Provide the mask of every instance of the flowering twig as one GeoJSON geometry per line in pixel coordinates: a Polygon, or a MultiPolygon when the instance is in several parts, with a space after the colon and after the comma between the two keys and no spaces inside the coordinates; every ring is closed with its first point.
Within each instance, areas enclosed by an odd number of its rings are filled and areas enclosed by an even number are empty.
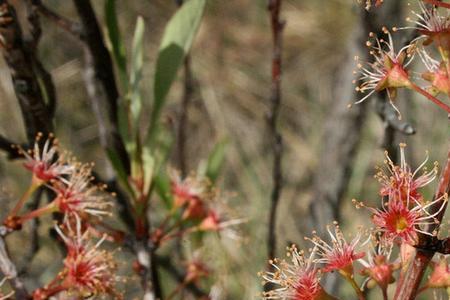
{"type": "MultiPolygon", "coordinates": [[[[414,299],[417,293],[420,283],[429,264],[435,253],[438,249],[431,247],[423,246],[425,247],[418,247],[412,264],[410,263],[405,275],[401,277],[397,285],[395,296],[395,300],[407,300],[414,299]]],[[[449,191],[450,185],[450,149],[449,151],[448,158],[442,173],[434,199],[442,198],[442,201],[445,201],[443,195],[449,191]]],[[[437,223],[430,225],[426,229],[429,234],[435,235],[434,233],[437,229],[445,213],[445,210],[447,203],[435,203],[430,210],[430,214],[439,212],[436,217],[437,223]],[[443,204],[445,208],[438,212],[438,211],[443,204]]],[[[436,244],[436,239],[422,234],[421,239],[421,243],[426,244],[424,245],[436,244]]]]}
{"type": "Polygon", "coordinates": [[[271,196],[271,203],[269,215],[268,242],[268,254],[269,258],[275,257],[276,243],[276,216],[282,185],[282,152],[283,146],[282,137],[278,129],[277,123],[281,104],[281,83],[282,61],[282,33],[285,22],[280,20],[280,13],[282,0],[269,0],[268,8],[271,18],[273,44],[272,69],[272,80],[271,95],[270,99],[271,103],[271,109],[268,115],[268,122],[272,136],[272,148],[274,156],[273,161],[273,168],[272,172],[273,186],[271,196]]]}

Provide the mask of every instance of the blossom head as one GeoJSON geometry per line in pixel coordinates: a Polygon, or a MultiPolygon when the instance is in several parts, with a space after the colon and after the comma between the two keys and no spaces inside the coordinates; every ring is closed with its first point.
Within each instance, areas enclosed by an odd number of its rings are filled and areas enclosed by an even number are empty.
{"type": "Polygon", "coordinates": [[[406,203],[407,201],[416,202],[422,202],[423,197],[419,190],[421,188],[429,184],[436,178],[438,170],[436,162],[431,171],[427,171],[424,167],[428,160],[428,155],[421,165],[414,171],[412,171],[405,158],[405,154],[404,150],[406,146],[405,144],[400,144],[400,165],[394,164],[386,151],[385,154],[386,158],[384,167],[380,167],[378,172],[375,176],[378,180],[381,186],[380,190],[380,194],[382,197],[386,197],[390,200],[397,200],[406,203]],[[418,177],[417,175],[422,169],[423,171],[418,177]]]}
{"type": "Polygon", "coordinates": [[[58,193],[54,203],[58,206],[59,211],[65,214],[76,214],[80,216],[83,216],[87,214],[97,216],[101,216],[109,213],[109,209],[112,205],[112,203],[106,200],[104,195],[100,191],[98,186],[93,186],[91,182],[92,178],[90,166],[85,165],[73,172],[68,179],[62,179],[56,183],[54,189],[58,193]]]}
{"type": "MultiPolygon", "coordinates": [[[[377,7],[378,7],[385,1],[383,0],[365,0],[365,8],[366,10],[370,10],[370,9],[374,4],[376,8],[377,7]]],[[[363,2],[359,0],[358,2],[363,2]]]]}
{"type": "Polygon", "coordinates": [[[441,15],[439,11],[436,7],[432,7],[428,8],[422,1],[419,1],[420,8],[421,12],[412,12],[417,18],[414,22],[416,27],[421,34],[426,38],[424,45],[428,45],[434,42],[444,56],[448,57],[450,49],[450,22],[448,9],[446,15],[441,15]]]}
{"type": "Polygon", "coordinates": [[[170,174],[171,184],[171,188],[172,194],[174,198],[174,207],[180,207],[191,201],[196,199],[198,200],[204,198],[207,190],[207,184],[205,180],[190,176],[184,179],[182,179],[179,173],[171,169],[170,174]]]}
{"type": "Polygon", "coordinates": [[[207,215],[201,222],[199,226],[200,230],[205,231],[219,231],[221,228],[221,220],[217,212],[213,210],[209,210],[208,214],[207,215]]]}
{"type": "Polygon", "coordinates": [[[429,203],[423,204],[417,202],[410,206],[408,201],[407,203],[397,200],[392,200],[386,203],[382,202],[382,208],[380,209],[370,208],[374,213],[372,220],[379,230],[384,233],[386,238],[392,240],[398,239],[403,242],[408,243],[413,245],[417,243],[418,235],[421,234],[435,236],[438,232],[429,233],[421,228],[424,226],[439,223],[436,217],[444,208],[447,202],[447,194],[429,203]],[[428,208],[436,204],[440,204],[439,208],[437,212],[431,213],[427,212],[428,208]]]}
{"type": "Polygon", "coordinates": [[[384,290],[386,290],[389,284],[393,283],[395,280],[393,276],[393,271],[399,268],[398,264],[391,263],[389,262],[392,251],[393,243],[390,243],[390,241],[381,237],[377,239],[374,235],[372,238],[374,242],[371,245],[371,249],[367,253],[367,260],[362,259],[358,260],[364,267],[361,271],[362,274],[370,278],[368,285],[370,287],[375,284],[377,284],[384,290]]]}
{"type": "Polygon", "coordinates": [[[185,277],[185,282],[195,282],[202,278],[209,276],[210,272],[208,268],[204,263],[197,259],[193,259],[187,263],[186,269],[187,271],[185,277]]]}
{"type": "Polygon", "coordinates": [[[19,152],[25,156],[26,160],[24,164],[25,168],[32,172],[35,178],[44,182],[48,182],[61,176],[70,174],[74,169],[74,167],[64,161],[62,154],[58,153],[57,141],[55,139],[49,138],[40,149],[42,134],[39,134],[36,139],[33,150],[27,151],[19,148],[19,152]]]}
{"type": "Polygon", "coordinates": [[[367,63],[365,67],[362,63],[358,63],[357,66],[361,75],[359,79],[361,83],[355,90],[366,95],[355,103],[360,103],[370,97],[373,93],[387,90],[390,99],[394,100],[396,96],[396,90],[399,88],[411,87],[411,83],[406,68],[412,60],[413,56],[410,52],[412,46],[408,45],[404,47],[397,53],[395,51],[392,37],[389,31],[384,26],[383,31],[387,36],[389,40],[380,39],[375,37],[374,33],[370,33],[369,37],[374,39],[374,41],[367,41],[367,45],[370,49],[369,51],[373,58],[373,62],[367,63]]]}
{"type": "Polygon", "coordinates": [[[446,94],[446,95],[450,94],[450,84],[449,75],[445,63],[439,62],[430,56],[425,50],[420,50],[422,51],[418,51],[420,57],[423,63],[428,70],[420,75],[424,80],[429,81],[431,85],[427,90],[433,95],[437,95],[440,93],[446,94]]]}
{"type": "Polygon", "coordinates": [[[298,251],[296,247],[292,246],[289,250],[288,255],[291,258],[291,262],[275,259],[270,262],[273,268],[273,271],[268,271],[262,274],[260,274],[266,283],[270,283],[274,285],[274,289],[263,293],[263,299],[282,299],[303,300],[334,299],[327,295],[320,284],[320,273],[316,268],[314,262],[314,257],[316,253],[316,247],[311,253],[309,257],[305,257],[304,251],[298,251]]]}
{"type": "Polygon", "coordinates": [[[430,276],[426,285],[431,288],[446,288],[450,287],[450,267],[445,257],[441,257],[439,261],[438,262],[434,262],[432,263],[433,269],[433,271],[430,276]]]}
{"type": "Polygon", "coordinates": [[[351,242],[347,242],[337,222],[334,222],[334,226],[327,225],[327,230],[330,236],[331,241],[329,244],[315,234],[312,238],[305,238],[311,241],[318,249],[318,254],[320,258],[316,260],[317,263],[321,263],[325,265],[323,269],[324,272],[328,272],[337,270],[346,276],[351,276],[353,273],[353,262],[365,256],[365,252],[357,252],[357,248],[362,235],[361,228],[351,242]],[[333,232],[331,227],[334,227],[333,232]]]}
{"type": "Polygon", "coordinates": [[[66,225],[68,233],[63,233],[60,227],[55,226],[58,233],[66,245],[67,251],[67,255],[64,261],[64,268],[61,274],[63,278],[61,284],[67,291],[76,293],[81,296],[90,295],[115,294],[114,287],[117,279],[114,275],[116,269],[116,265],[110,252],[99,249],[105,238],[104,237],[94,245],[89,238],[89,233],[87,230],[83,232],[81,228],[81,224],[78,218],[76,218],[76,227],[74,230],[71,225],[66,225]]]}
{"type": "Polygon", "coordinates": [[[202,199],[198,198],[192,198],[187,204],[182,216],[183,220],[201,220],[207,217],[208,215],[207,205],[206,204],[202,199]]]}

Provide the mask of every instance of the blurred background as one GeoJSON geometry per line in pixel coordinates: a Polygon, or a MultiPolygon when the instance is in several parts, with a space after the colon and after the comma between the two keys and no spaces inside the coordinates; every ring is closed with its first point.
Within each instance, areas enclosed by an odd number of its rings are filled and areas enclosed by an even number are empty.
{"type": "MultiPolygon", "coordinates": [[[[284,0],[281,15],[286,24],[283,34],[283,53],[282,102],[278,125],[284,141],[282,168],[284,177],[276,228],[278,240],[276,247],[277,256],[284,257],[286,246],[295,243],[304,246],[303,237],[315,229],[321,232],[325,225],[338,218],[346,232],[353,232],[356,225],[368,223],[368,213],[356,211],[351,202],[352,197],[373,204],[378,203],[378,184],[373,178],[375,165],[383,164],[385,147],[395,158],[398,142],[406,142],[408,158],[414,168],[425,158],[425,151],[429,149],[430,165],[436,160],[442,164],[448,148],[449,128],[445,114],[423,98],[401,91],[397,103],[402,113],[402,126],[410,125],[417,133],[407,136],[387,122],[383,110],[386,106],[385,100],[372,98],[349,109],[347,105],[355,101],[353,80],[354,56],[366,57],[364,42],[369,28],[379,29],[381,25],[401,27],[408,13],[407,1],[391,1],[378,10],[367,13],[354,0],[284,0]]],[[[261,291],[260,278],[255,274],[265,269],[267,260],[267,230],[272,184],[272,141],[266,118],[270,108],[272,42],[269,16],[265,1],[245,0],[210,1],[191,51],[191,62],[194,90],[186,127],[187,170],[195,171],[203,166],[217,143],[225,143],[225,160],[216,186],[227,196],[228,205],[248,222],[238,228],[238,237],[211,237],[205,247],[203,259],[214,272],[214,288],[219,299],[254,299],[261,291]]],[[[84,162],[95,162],[95,171],[107,178],[113,175],[111,167],[99,143],[97,124],[87,99],[83,76],[83,53],[78,41],[43,17],[42,22],[43,33],[39,48],[39,56],[56,83],[58,103],[55,119],[55,133],[63,146],[84,162]]],[[[164,26],[178,8],[174,0],[131,0],[117,2],[120,29],[129,53],[136,17],[142,16],[145,21],[144,68],[142,91],[149,110],[152,102],[152,88],[156,57],[164,26]]],[[[26,265],[29,271],[28,285],[35,286],[51,278],[60,265],[54,258],[58,250],[47,234],[49,225],[43,222],[40,230],[43,246],[33,261],[25,261],[27,230],[7,240],[16,246],[12,254],[20,266],[26,265]]],[[[7,65],[0,58],[0,133],[16,141],[25,141],[25,131],[7,65]]],[[[2,213],[12,206],[7,200],[16,198],[27,183],[28,174],[21,168],[21,161],[9,161],[5,155],[0,156],[0,177],[2,213]]],[[[183,95],[183,72],[178,77],[168,97],[168,103],[163,112],[163,120],[168,128],[176,127],[183,95]]],[[[61,14],[76,21],[77,15],[71,1],[48,0],[44,3],[61,14]]],[[[104,30],[103,0],[92,1],[104,30]]],[[[410,36],[406,31],[394,35],[399,46],[410,36]]],[[[170,163],[179,169],[175,148],[170,163]]],[[[343,288],[343,299],[351,299],[350,292],[343,288]]],[[[131,287],[127,299],[139,296],[131,287]]],[[[11,1],[22,14],[21,1],[11,1]]],[[[373,291],[371,299],[379,299],[378,291],[373,291]]],[[[124,271],[131,281],[136,280],[130,272],[124,271]]],[[[131,267],[124,262],[124,270],[131,267]]]]}

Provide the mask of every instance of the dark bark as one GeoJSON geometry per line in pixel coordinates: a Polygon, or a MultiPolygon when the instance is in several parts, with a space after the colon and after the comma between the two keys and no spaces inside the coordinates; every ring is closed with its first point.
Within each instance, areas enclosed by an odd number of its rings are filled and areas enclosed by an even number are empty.
{"type": "Polygon", "coordinates": [[[283,144],[282,137],[278,128],[278,121],[281,104],[281,86],[282,64],[282,34],[285,23],[280,19],[280,15],[282,0],[270,0],[268,7],[270,13],[273,45],[272,62],[271,60],[272,70],[272,82],[270,99],[270,110],[267,117],[269,129],[271,133],[273,157],[272,177],[273,185],[270,200],[269,220],[267,241],[268,253],[268,259],[274,258],[277,244],[276,229],[276,221],[278,206],[280,198],[283,180],[282,173],[282,158],[283,144]]]}
{"type": "Polygon", "coordinates": [[[73,0],[82,24],[82,33],[85,58],[85,74],[84,78],[88,94],[98,125],[100,142],[106,151],[116,153],[122,163],[125,170],[129,175],[130,172],[130,161],[123,141],[119,133],[118,115],[119,95],[118,89],[115,80],[112,61],[110,54],[105,45],[102,33],[92,6],[90,0],[73,0]]]}
{"type": "MultiPolygon", "coordinates": [[[[30,45],[24,41],[21,28],[14,9],[7,1],[1,0],[0,3],[0,35],[2,39],[1,43],[2,53],[10,69],[15,92],[18,99],[25,125],[28,142],[31,143],[40,131],[46,136],[53,131],[51,112],[52,108],[45,103],[45,99],[38,80],[40,74],[44,74],[44,81],[50,78],[45,76],[46,72],[36,57],[36,46],[28,47],[30,45]]],[[[55,96],[50,87],[50,97],[55,96]]],[[[34,45],[38,42],[35,39],[34,45]]]]}

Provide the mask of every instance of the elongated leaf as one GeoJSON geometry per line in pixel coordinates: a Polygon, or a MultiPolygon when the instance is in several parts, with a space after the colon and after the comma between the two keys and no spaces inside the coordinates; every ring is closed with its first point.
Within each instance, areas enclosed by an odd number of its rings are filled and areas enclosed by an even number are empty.
{"type": "Polygon", "coordinates": [[[215,145],[214,149],[213,149],[208,158],[208,161],[206,169],[206,176],[213,182],[216,180],[222,168],[225,158],[227,142],[228,141],[224,140],[215,145]]]}
{"type": "Polygon", "coordinates": [[[198,30],[205,6],[207,0],[189,0],[177,11],[166,26],[160,46],[156,67],[154,82],[154,105],[152,113],[150,139],[156,125],[162,108],[169,90],[176,76],[177,72],[190,48],[198,30]]]}
{"type": "Polygon", "coordinates": [[[111,163],[111,164],[115,171],[118,177],[120,182],[124,185],[129,192],[133,195],[133,191],[128,181],[128,177],[126,173],[125,169],[119,157],[115,151],[113,150],[107,150],[107,155],[111,163]]]}
{"type": "Polygon", "coordinates": [[[143,56],[143,39],[145,27],[144,21],[142,17],[138,17],[135,29],[132,46],[132,61],[130,73],[130,112],[134,129],[138,130],[138,125],[142,104],[142,99],[139,87],[139,84],[142,78],[143,56]]]}
{"type": "Polygon", "coordinates": [[[105,0],[105,10],[106,24],[108,31],[108,35],[111,46],[114,59],[118,67],[122,88],[127,89],[127,76],[126,51],[120,34],[117,15],[116,8],[116,0],[105,0]]]}
{"type": "Polygon", "coordinates": [[[172,201],[171,191],[170,180],[166,174],[161,172],[161,173],[154,177],[153,181],[155,189],[157,193],[165,205],[167,209],[170,209],[172,206],[173,199],[172,201]]]}

